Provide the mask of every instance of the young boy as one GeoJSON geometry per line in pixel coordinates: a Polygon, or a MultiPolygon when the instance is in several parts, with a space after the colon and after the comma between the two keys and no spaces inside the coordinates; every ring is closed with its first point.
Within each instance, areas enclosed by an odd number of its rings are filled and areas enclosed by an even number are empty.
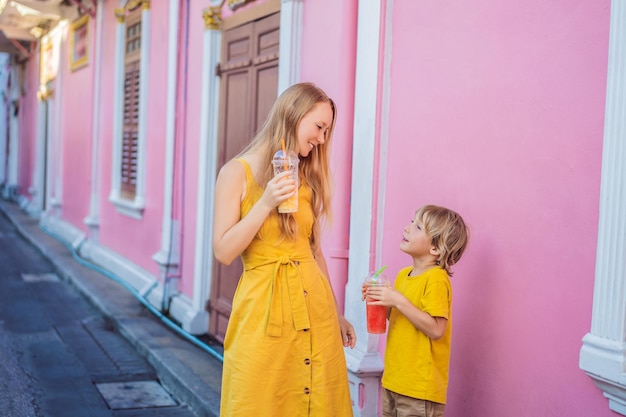
{"type": "Polygon", "coordinates": [[[451,311],[452,291],[449,277],[453,275],[450,267],[459,261],[468,243],[468,230],[462,218],[454,211],[434,205],[426,205],[417,210],[415,217],[404,229],[400,249],[412,257],[412,265],[401,270],[396,277],[394,287],[363,287],[364,294],[376,300],[370,305],[382,305],[388,307],[389,324],[382,382],[383,390],[383,417],[398,417],[408,416],[431,417],[443,417],[447,394],[451,333],[451,311]]]}

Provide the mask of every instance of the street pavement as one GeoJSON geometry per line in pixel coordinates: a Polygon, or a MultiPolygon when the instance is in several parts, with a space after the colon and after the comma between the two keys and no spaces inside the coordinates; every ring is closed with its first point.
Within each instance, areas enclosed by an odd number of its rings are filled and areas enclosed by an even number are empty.
{"type": "Polygon", "coordinates": [[[219,398],[222,365],[219,359],[194,338],[182,335],[146,308],[122,285],[78,261],[63,243],[41,230],[38,221],[26,215],[15,203],[0,200],[0,416],[16,417],[217,417],[219,413],[219,398]]]}

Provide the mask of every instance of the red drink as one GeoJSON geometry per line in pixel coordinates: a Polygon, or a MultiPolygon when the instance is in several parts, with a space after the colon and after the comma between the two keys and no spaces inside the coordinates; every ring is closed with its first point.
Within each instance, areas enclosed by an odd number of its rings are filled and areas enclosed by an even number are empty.
{"type": "MultiPolygon", "coordinates": [[[[387,313],[387,306],[369,305],[367,303],[375,300],[370,297],[366,297],[366,307],[367,331],[371,334],[380,334],[385,333],[386,329],[387,313]]],[[[362,289],[364,296],[368,287],[387,286],[390,284],[385,275],[380,274],[386,268],[384,267],[376,273],[370,273],[364,281],[362,289]]]]}
{"type": "Polygon", "coordinates": [[[368,333],[375,334],[383,334],[386,330],[387,308],[383,306],[366,305],[367,327],[368,333]]]}

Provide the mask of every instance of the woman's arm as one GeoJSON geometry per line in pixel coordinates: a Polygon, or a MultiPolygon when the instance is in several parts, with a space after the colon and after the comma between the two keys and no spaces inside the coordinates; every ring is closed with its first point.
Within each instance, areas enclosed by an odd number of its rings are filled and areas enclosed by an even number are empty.
{"type": "Polygon", "coordinates": [[[295,192],[295,182],[289,178],[285,178],[290,172],[281,173],[269,181],[262,196],[245,217],[241,218],[241,203],[246,181],[244,168],[241,163],[233,160],[224,165],[220,171],[216,182],[215,195],[213,248],[215,257],[220,263],[228,265],[241,254],[250,243],[271,211],[295,192]]]}
{"type": "Polygon", "coordinates": [[[332,285],[329,279],[328,267],[321,249],[319,247],[314,254],[316,261],[324,276],[328,279],[328,283],[331,289],[339,321],[341,333],[342,341],[345,347],[355,348],[356,343],[356,333],[352,325],[343,315],[339,309],[332,285]]]}

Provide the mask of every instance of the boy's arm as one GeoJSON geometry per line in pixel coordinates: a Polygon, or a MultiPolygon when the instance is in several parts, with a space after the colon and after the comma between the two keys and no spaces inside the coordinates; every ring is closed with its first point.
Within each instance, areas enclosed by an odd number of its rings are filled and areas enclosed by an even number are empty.
{"type": "Polygon", "coordinates": [[[370,305],[380,305],[388,307],[394,307],[410,321],[414,327],[421,331],[432,340],[436,340],[442,337],[445,332],[447,324],[447,319],[443,317],[434,317],[418,308],[414,305],[403,295],[398,291],[390,287],[369,287],[367,290],[367,295],[378,301],[369,302],[370,305]]]}
{"type": "Polygon", "coordinates": [[[443,317],[433,317],[428,313],[421,310],[411,303],[408,299],[398,292],[396,290],[400,299],[393,307],[394,307],[402,314],[419,330],[426,334],[431,340],[436,340],[442,337],[445,332],[447,324],[447,319],[443,317]]]}

